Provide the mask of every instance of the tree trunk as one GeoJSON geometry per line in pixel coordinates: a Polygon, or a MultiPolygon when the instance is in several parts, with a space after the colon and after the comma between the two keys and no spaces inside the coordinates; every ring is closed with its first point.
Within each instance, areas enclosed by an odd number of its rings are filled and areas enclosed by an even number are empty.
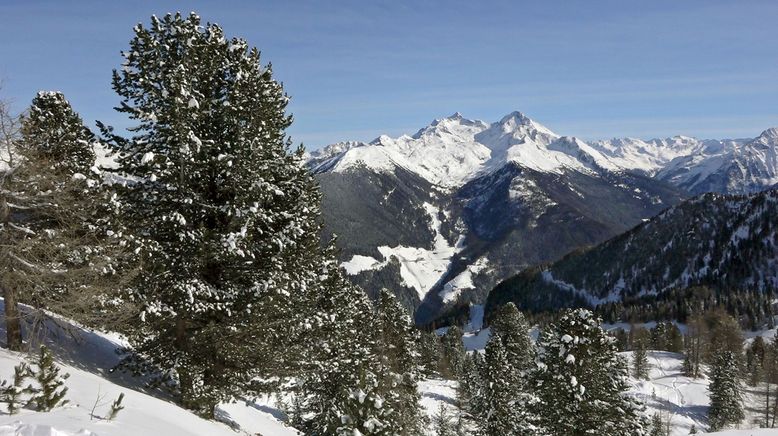
{"type": "Polygon", "coordinates": [[[5,286],[3,288],[4,306],[6,329],[6,340],[8,349],[14,351],[22,351],[23,342],[22,341],[22,334],[20,314],[16,297],[16,291],[11,287],[5,286]]]}

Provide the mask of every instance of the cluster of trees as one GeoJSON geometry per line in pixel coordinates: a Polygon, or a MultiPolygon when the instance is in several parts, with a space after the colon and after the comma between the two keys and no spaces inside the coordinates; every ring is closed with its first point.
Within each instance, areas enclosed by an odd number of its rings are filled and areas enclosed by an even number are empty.
{"type": "Polygon", "coordinates": [[[460,374],[460,403],[468,419],[481,435],[636,435],[647,434],[649,426],[642,414],[643,407],[633,398],[626,395],[627,364],[618,354],[615,339],[602,329],[600,319],[586,309],[567,310],[543,330],[537,344],[531,339],[528,324],[514,304],[510,303],[496,309],[491,321],[492,334],[483,355],[476,353],[467,356],[460,374]]]}
{"type": "Polygon", "coordinates": [[[382,293],[376,305],[344,278],[335,260],[334,241],[322,249],[318,185],[302,164],[303,149],[292,150],[286,131],[293,119],[285,112],[288,99],[269,65],[261,64],[259,51],[239,38],[228,38],[217,24],[202,24],[198,15],[153,17],[150,26],[136,25],[121,69],[113,72],[113,88],[121,99],[117,109],[132,121],[128,136],[100,123],[100,140],[90,131],[60,92],[40,92],[21,118],[2,110],[2,143],[7,166],[0,180],[0,263],[0,284],[4,296],[8,347],[19,351],[33,335],[26,317],[50,310],[91,325],[125,333],[133,348],[123,365],[136,372],[150,373],[176,394],[181,405],[211,418],[219,402],[275,390],[280,380],[296,380],[295,399],[289,410],[293,420],[309,434],[417,434],[422,422],[416,386],[422,341],[405,311],[389,293],[382,293]],[[95,147],[98,143],[112,155],[115,165],[108,169],[95,167],[95,147]]]}
{"type": "MultiPolygon", "coordinates": [[[[635,378],[647,380],[650,367],[647,357],[647,349],[660,350],[682,353],[684,358],[682,369],[684,375],[693,378],[709,377],[710,383],[709,387],[711,406],[708,412],[710,430],[717,430],[740,423],[745,417],[743,399],[744,392],[743,381],[743,369],[745,364],[753,370],[752,374],[761,374],[760,365],[769,364],[769,355],[765,354],[764,341],[759,338],[755,352],[753,344],[744,356],[744,342],[742,332],[737,321],[723,310],[719,309],[692,315],[687,320],[683,337],[677,325],[669,322],[660,322],[650,329],[634,327],[627,333],[620,329],[614,333],[623,350],[633,350],[632,373],[635,378]]],[[[658,414],[652,420],[669,426],[658,414]]],[[[751,383],[758,384],[758,376],[754,376],[751,383]]]]}
{"type": "Polygon", "coordinates": [[[704,286],[692,286],[694,287],[672,289],[656,295],[646,295],[626,298],[622,301],[606,303],[597,307],[596,312],[601,315],[606,322],[612,323],[622,320],[637,323],[659,320],[675,320],[684,324],[697,313],[721,309],[735,317],[744,329],[755,330],[766,326],[773,329],[775,295],[771,288],[759,289],[755,288],[749,289],[741,287],[719,288],[704,286]]]}
{"type": "Polygon", "coordinates": [[[774,428],[777,424],[776,416],[778,416],[778,341],[778,334],[767,342],[761,336],[757,336],[746,349],[744,365],[747,383],[758,391],[763,399],[762,408],[761,426],[767,428],[774,428]]]}

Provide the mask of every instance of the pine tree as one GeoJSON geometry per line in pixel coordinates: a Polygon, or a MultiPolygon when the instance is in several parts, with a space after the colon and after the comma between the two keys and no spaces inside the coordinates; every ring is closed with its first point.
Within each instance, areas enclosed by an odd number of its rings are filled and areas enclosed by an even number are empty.
{"type": "Polygon", "coordinates": [[[423,374],[429,376],[438,372],[438,364],[441,358],[441,345],[440,340],[434,332],[421,331],[418,337],[419,363],[421,366],[423,374]]]}
{"type": "Polygon", "coordinates": [[[653,413],[651,420],[651,428],[649,436],[666,436],[664,429],[664,424],[659,413],[653,413]]]}
{"type": "Polygon", "coordinates": [[[695,426],[693,423],[689,433],[690,435],[693,434],[697,434],[698,432],[696,428],[696,424],[695,426]]]}
{"type": "Polygon", "coordinates": [[[376,348],[375,315],[364,292],[347,281],[339,269],[336,261],[330,260],[323,264],[321,274],[323,280],[311,293],[317,298],[308,306],[315,309],[311,312],[307,334],[299,336],[304,348],[310,351],[302,363],[295,400],[296,406],[291,423],[306,434],[320,436],[338,434],[356,430],[366,434],[386,434],[380,432],[388,429],[389,409],[384,407],[379,381],[380,362],[375,352],[376,348]]]}
{"type": "Polygon", "coordinates": [[[460,377],[463,370],[465,354],[464,345],[462,340],[463,332],[458,326],[451,326],[442,337],[442,347],[441,374],[447,377],[456,379],[460,377]]]}
{"type": "Polygon", "coordinates": [[[534,347],[529,336],[529,326],[514,304],[509,303],[496,310],[491,323],[492,334],[485,350],[485,357],[480,376],[480,388],[472,400],[471,410],[479,429],[479,434],[490,436],[505,435],[541,435],[546,433],[540,426],[540,418],[533,412],[539,400],[529,389],[528,375],[534,366],[534,347]]]}
{"type": "Polygon", "coordinates": [[[65,398],[68,388],[64,386],[65,381],[69,376],[69,374],[60,375],[60,369],[54,362],[53,353],[45,346],[41,346],[37,360],[35,362],[36,368],[32,372],[33,378],[37,381],[38,387],[30,401],[38,411],[49,411],[58,406],[66,404],[68,402],[65,398]]]}
{"type": "Polygon", "coordinates": [[[677,353],[681,353],[684,347],[683,340],[683,336],[678,326],[674,323],[670,323],[667,332],[667,341],[666,339],[667,351],[677,353]]]}
{"type": "Polygon", "coordinates": [[[97,242],[99,238],[89,224],[92,220],[91,191],[98,183],[90,169],[94,166],[94,138],[60,92],[40,92],[33,100],[26,116],[20,118],[18,135],[4,140],[12,142],[6,147],[8,168],[0,178],[0,244],[2,251],[0,258],[0,283],[4,298],[7,344],[10,349],[21,350],[22,334],[18,303],[51,310],[63,315],[82,320],[97,299],[91,290],[97,288],[103,270],[110,269],[110,262],[97,242]]]}
{"type": "Polygon", "coordinates": [[[544,423],[552,434],[576,436],[595,434],[606,436],[644,435],[647,431],[647,422],[641,415],[642,406],[633,399],[624,395],[628,388],[626,381],[627,365],[617,353],[613,338],[606,334],[600,326],[600,320],[585,308],[565,311],[558,321],[545,329],[539,342],[538,371],[536,382],[541,401],[538,408],[544,423]]]}
{"type": "Polygon", "coordinates": [[[482,353],[472,353],[466,355],[463,367],[463,373],[459,379],[457,387],[457,404],[460,410],[468,413],[472,417],[477,410],[478,399],[483,396],[484,386],[484,380],[482,376],[485,371],[482,353]]]}
{"type": "Polygon", "coordinates": [[[252,381],[295,367],[288,359],[300,357],[288,339],[297,337],[306,324],[301,318],[308,313],[299,305],[316,285],[320,252],[319,193],[313,178],[301,164],[303,149],[292,152],[285,131],[293,119],[284,113],[288,100],[280,83],[274,80],[270,66],[261,65],[259,51],[238,38],[227,39],[218,24],[201,25],[200,18],[194,13],[185,18],[178,14],[152,19],[149,28],[137,24],[122,69],[113,73],[113,88],[122,99],[117,110],[135,122],[132,138],[123,138],[101,123],[101,130],[116,157],[115,177],[128,182],[113,184],[113,218],[107,230],[118,237],[132,249],[133,257],[126,260],[140,269],[125,298],[138,306],[137,321],[126,324],[125,331],[135,350],[160,369],[174,375],[181,404],[211,418],[216,403],[258,388],[252,381]]]}
{"type": "Polygon", "coordinates": [[[632,363],[633,375],[636,379],[648,380],[649,376],[649,365],[646,347],[644,341],[637,341],[636,347],[633,353],[633,359],[632,363]]]}
{"type": "Polygon", "coordinates": [[[401,305],[393,294],[384,289],[380,292],[376,307],[375,325],[377,336],[375,354],[379,357],[380,365],[379,373],[381,384],[381,395],[384,401],[384,407],[391,409],[392,413],[386,423],[399,434],[421,434],[422,413],[420,409],[420,396],[417,385],[417,380],[420,374],[419,355],[416,345],[418,341],[418,333],[406,309],[401,305]]]}
{"type": "Polygon", "coordinates": [[[446,407],[443,403],[440,403],[438,410],[434,416],[432,424],[435,432],[435,436],[455,436],[456,434],[452,424],[450,415],[446,407]]]}
{"type": "Polygon", "coordinates": [[[2,401],[7,404],[8,413],[12,415],[16,414],[24,403],[22,395],[28,395],[34,393],[35,391],[31,384],[24,386],[26,380],[34,376],[29,367],[26,363],[21,363],[14,367],[14,375],[12,383],[7,385],[5,381],[0,389],[0,395],[2,395],[2,401]]]}
{"type": "Polygon", "coordinates": [[[26,114],[22,119],[21,138],[25,148],[45,158],[50,163],[70,174],[80,174],[85,177],[95,164],[95,154],[93,149],[95,142],[94,134],[84,125],[82,119],[72,108],[61,92],[39,92],[33,100],[31,105],[26,114]]]}
{"type": "Polygon", "coordinates": [[[739,376],[738,359],[732,351],[723,350],[716,353],[712,365],[710,375],[711,382],[709,386],[710,398],[710,407],[708,411],[709,424],[712,431],[719,430],[730,424],[736,424],[744,419],[743,399],[742,388],[739,376]]]}

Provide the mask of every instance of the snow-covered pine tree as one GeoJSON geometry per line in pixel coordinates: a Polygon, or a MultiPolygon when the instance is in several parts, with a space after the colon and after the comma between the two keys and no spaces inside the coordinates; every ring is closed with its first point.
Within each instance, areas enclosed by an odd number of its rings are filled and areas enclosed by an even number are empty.
{"type": "Polygon", "coordinates": [[[659,413],[653,413],[651,420],[651,428],[649,436],[667,436],[664,431],[664,424],[659,413]]]}
{"type": "Polygon", "coordinates": [[[300,370],[292,419],[293,425],[308,435],[320,436],[340,434],[371,434],[390,435],[391,409],[385,406],[379,383],[380,363],[375,353],[377,338],[375,326],[375,315],[365,293],[347,280],[342,274],[333,256],[323,263],[320,275],[323,279],[316,288],[311,290],[312,299],[308,308],[312,309],[308,321],[307,333],[299,336],[304,348],[309,350],[300,370]]]}
{"type": "Polygon", "coordinates": [[[525,372],[534,366],[535,350],[535,345],[529,335],[529,325],[521,312],[517,308],[514,303],[510,302],[497,308],[494,312],[490,323],[491,335],[492,337],[501,341],[505,348],[509,360],[514,367],[521,372],[525,372]]]}
{"type": "Polygon", "coordinates": [[[83,123],[82,119],[73,109],[62,93],[49,91],[37,94],[26,114],[22,119],[21,131],[23,146],[30,153],[34,153],[47,159],[49,163],[64,170],[69,174],[80,174],[86,177],[95,163],[95,155],[94,151],[95,139],[94,135],[83,123]]]}
{"type": "Polygon", "coordinates": [[[110,269],[110,261],[100,247],[98,236],[89,225],[93,218],[92,188],[98,184],[90,170],[94,164],[94,137],[60,92],[38,92],[25,116],[21,117],[18,136],[4,139],[9,142],[6,156],[8,169],[2,172],[0,195],[0,245],[3,251],[0,262],[0,276],[5,302],[7,343],[9,348],[19,350],[22,343],[21,323],[17,303],[22,302],[37,308],[47,308],[60,314],[82,320],[97,299],[87,290],[97,288],[103,269],[110,269]]]}
{"type": "Polygon", "coordinates": [[[633,436],[646,435],[648,428],[646,420],[641,414],[642,405],[624,394],[628,387],[626,380],[628,372],[626,362],[617,353],[614,339],[601,328],[600,320],[587,309],[566,310],[556,322],[548,326],[541,335],[538,354],[537,390],[541,398],[538,410],[546,427],[552,434],[559,435],[580,436],[594,434],[605,436],[633,436]]]}
{"type": "Polygon", "coordinates": [[[68,388],[64,386],[65,381],[69,376],[69,374],[60,375],[60,369],[54,362],[53,354],[47,347],[42,345],[35,361],[36,368],[32,370],[32,376],[37,382],[38,386],[29,402],[39,411],[49,411],[58,406],[66,404],[68,402],[65,398],[68,388]]]}
{"type": "Polygon", "coordinates": [[[637,340],[635,349],[633,350],[632,363],[632,374],[636,379],[645,380],[649,379],[649,364],[645,341],[641,340],[637,340]]]}
{"type": "Polygon", "coordinates": [[[467,412],[468,418],[472,418],[474,413],[477,409],[478,400],[482,397],[482,393],[484,389],[483,372],[484,361],[481,353],[472,353],[466,355],[464,361],[462,374],[459,379],[457,387],[457,404],[461,412],[467,412]]]}
{"type": "Polygon", "coordinates": [[[435,436],[454,436],[456,435],[453,423],[452,422],[450,414],[445,404],[441,402],[438,409],[432,419],[432,425],[435,432],[435,436]]]}
{"type": "Polygon", "coordinates": [[[710,377],[711,382],[709,386],[710,407],[708,411],[709,424],[712,431],[720,430],[728,425],[737,424],[744,419],[743,396],[737,356],[731,351],[722,350],[714,354],[713,362],[711,366],[710,377]]]}
{"type": "Polygon", "coordinates": [[[435,373],[439,370],[438,365],[441,354],[441,343],[439,338],[434,332],[420,331],[418,338],[419,361],[422,371],[426,375],[431,375],[435,373]]]}
{"type": "Polygon", "coordinates": [[[463,334],[462,329],[455,325],[450,327],[443,336],[441,340],[441,347],[442,351],[440,368],[441,374],[445,377],[456,379],[460,377],[462,373],[465,353],[464,346],[462,339],[463,334]]]}
{"type": "Polygon", "coordinates": [[[513,304],[509,303],[496,310],[491,323],[492,334],[486,346],[484,362],[482,366],[480,388],[471,401],[471,412],[478,427],[478,433],[485,436],[512,435],[547,435],[540,424],[540,418],[535,412],[539,400],[529,387],[529,376],[534,366],[534,347],[529,335],[529,327],[523,316],[513,304]]]}
{"type": "Polygon", "coordinates": [[[419,355],[416,345],[418,341],[418,332],[406,310],[391,292],[384,289],[380,291],[376,307],[375,326],[377,334],[375,355],[379,358],[380,392],[384,401],[384,406],[393,410],[388,423],[398,434],[418,434],[423,433],[421,426],[423,415],[420,408],[420,396],[417,385],[417,380],[420,374],[419,355]]]}
{"type": "Polygon", "coordinates": [[[113,72],[113,88],[122,99],[117,110],[136,122],[129,139],[114,134],[110,127],[99,125],[119,163],[114,173],[127,182],[115,185],[115,215],[109,231],[119,236],[135,251],[134,262],[142,268],[126,297],[140,307],[136,322],[124,326],[134,349],[161,369],[175,374],[182,405],[212,417],[216,403],[253,389],[252,379],[270,374],[289,363],[289,350],[284,344],[303,324],[299,318],[307,314],[297,303],[314,285],[320,262],[319,194],[315,181],[301,164],[302,149],[292,152],[285,131],[293,119],[284,113],[288,100],[269,65],[261,64],[259,51],[240,38],[226,38],[220,25],[202,23],[195,13],[185,17],[178,14],[152,19],[149,27],[137,24],[121,70],[113,72]]]}

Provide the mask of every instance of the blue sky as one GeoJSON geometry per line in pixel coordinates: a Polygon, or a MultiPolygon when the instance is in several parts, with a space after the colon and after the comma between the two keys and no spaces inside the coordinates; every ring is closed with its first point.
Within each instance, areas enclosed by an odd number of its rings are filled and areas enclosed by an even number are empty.
{"type": "Polygon", "coordinates": [[[269,1],[41,1],[3,0],[0,4],[0,77],[4,81],[0,96],[12,99],[21,110],[39,89],[62,89],[86,121],[101,120],[120,127],[128,123],[112,110],[119,100],[110,88],[110,72],[122,62],[118,52],[127,47],[133,24],[170,11],[197,11],[204,20],[221,24],[229,36],[241,36],[262,50],[264,62],[270,61],[292,99],[290,110],[296,117],[289,134],[312,149],[339,140],[369,140],[381,134],[412,133],[432,120],[459,111],[467,117],[493,121],[517,109],[560,133],[588,139],[627,136],[648,138],[682,134],[708,138],[751,137],[778,123],[778,1],[733,1],[595,0],[579,1],[269,1]]]}

